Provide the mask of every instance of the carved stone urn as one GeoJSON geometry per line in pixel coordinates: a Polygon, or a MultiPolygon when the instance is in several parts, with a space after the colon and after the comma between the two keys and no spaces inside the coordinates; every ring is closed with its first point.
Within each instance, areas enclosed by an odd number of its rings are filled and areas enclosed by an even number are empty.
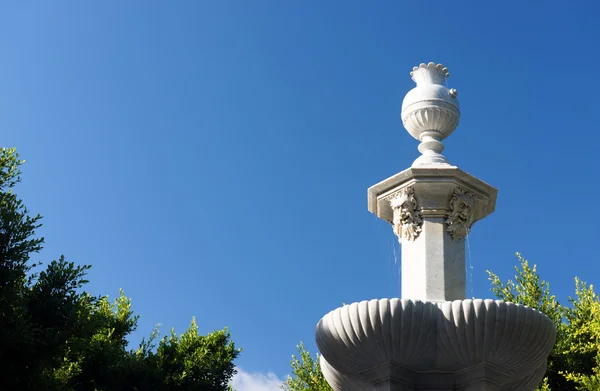
{"type": "Polygon", "coordinates": [[[448,160],[440,153],[445,149],[441,141],[452,133],[458,125],[460,114],[459,104],[457,98],[457,90],[448,88],[443,84],[450,75],[447,68],[432,62],[427,64],[422,63],[410,73],[417,86],[407,93],[403,101],[401,116],[404,126],[410,135],[421,142],[418,149],[423,154],[413,164],[415,166],[433,164],[448,164],[448,160]]]}
{"type": "Polygon", "coordinates": [[[335,391],[414,391],[427,390],[460,391],[532,391],[545,375],[548,356],[554,344],[556,331],[553,322],[539,311],[525,306],[493,300],[466,300],[465,241],[474,223],[483,219],[495,210],[497,190],[481,180],[449,164],[441,154],[443,147],[441,141],[452,133],[457,126],[460,114],[455,90],[449,90],[443,84],[449,71],[440,64],[428,63],[414,68],[411,76],[418,86],[407,94],[402,107],[402,121],[410,134],[421,142],[418,149],[422,154],[411,167],[368,188],[368,208],[371,213],[390,223],[401,244],[401,298],[373,300],[345,305],[330,312],[319,321],[316,330],[316,339],[321,355],[321,365],[324,376],[335,391]]]}

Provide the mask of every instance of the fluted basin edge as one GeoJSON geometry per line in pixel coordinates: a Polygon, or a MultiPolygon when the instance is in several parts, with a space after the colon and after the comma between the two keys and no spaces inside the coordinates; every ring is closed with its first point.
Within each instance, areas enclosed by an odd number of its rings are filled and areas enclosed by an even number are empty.
{"type": "Polygon", "coordinates": [[[431,373],[446,375],[483,367],[489,373],[493,372],[501,389],[530,390],[542,379],[546,366],[546,360],[554,345],[556,336],[555,327],[552,321],[540,312],[526,306],[494,300],[461,300],[437,303],[416,301],[405,299],[382,299],[361,302],[343,306],[330,312],[319,321],[316,330],[316,341],[325,363],[324,372],[327,380],[341,385],[341,378],[347,383],[353,379],[357,390],[381,380],[381,376],[389,376],[390,370],[409,372],[418,377],[418,373],[427,373],[427,378],[432,378],[431,373]]]}

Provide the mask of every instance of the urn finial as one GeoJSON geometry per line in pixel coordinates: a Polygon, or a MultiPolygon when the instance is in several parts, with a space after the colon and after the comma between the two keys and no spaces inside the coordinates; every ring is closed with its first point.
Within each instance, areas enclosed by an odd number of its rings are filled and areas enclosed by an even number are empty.
{"type": "Polygon", "coordinates": [[[418,149],[422,154],[411,166],[436,165],[449,165],[448,161],[441,153],[444,149],[442,141],[454,131],[458,124],[460,116],[460,112],[456,89],[449,89],[443,84],[449,76],[448,69],[441,64],[429,63],[422,63],[410,73],[417,86],[407,93],[403,102],[401,115],[404,126],[413,137],[421,142],[418,149]]]}

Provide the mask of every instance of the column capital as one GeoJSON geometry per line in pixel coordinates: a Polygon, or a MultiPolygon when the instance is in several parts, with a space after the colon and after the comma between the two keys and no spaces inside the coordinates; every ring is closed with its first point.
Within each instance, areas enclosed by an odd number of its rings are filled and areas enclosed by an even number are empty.
{"type": "MultiPolygon", "coordinates": [[[[394,210],[391,201],[407,192],[411,192],[418,204],[417,208],[423,216],[447,215],[449,211],[459,212],[472,203],[473,222],[481,219],[494,212],[498,191],[494,187],[454,166],[448,167],[411,167],[370,187],[368,191],[368,210],[376,216],[393,224],[394,220],[393,215],[394,210]]],[[[455,220],[454,216],[451,221],[455,220]]]]}

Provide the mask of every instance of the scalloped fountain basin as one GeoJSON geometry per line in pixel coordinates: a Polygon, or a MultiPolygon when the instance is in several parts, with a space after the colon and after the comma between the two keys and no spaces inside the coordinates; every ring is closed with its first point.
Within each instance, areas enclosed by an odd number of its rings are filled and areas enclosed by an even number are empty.
{"type": "Polygon", "coordinates": [[[479,370],[487,373],[481,376],[489,377],[492,370],[500,389],[522,390],[533,389],[543,376],[547,358],[555,342],[555,327],[551,320],[538,311],[522,305],[491,300],[461,300],[439,303],[416,301],[405,299],[382,299],[355,303],[338,308],[325,315],[319,322],[316,329],[316,342],[326,363],[325,376],[334,383],[354,383],[357,389],[364,389],[364,384],[375,384],[390,377],[416,376],[426,374],[420,382],[435,381],[435,373],[441,376],[479,370]]]}

